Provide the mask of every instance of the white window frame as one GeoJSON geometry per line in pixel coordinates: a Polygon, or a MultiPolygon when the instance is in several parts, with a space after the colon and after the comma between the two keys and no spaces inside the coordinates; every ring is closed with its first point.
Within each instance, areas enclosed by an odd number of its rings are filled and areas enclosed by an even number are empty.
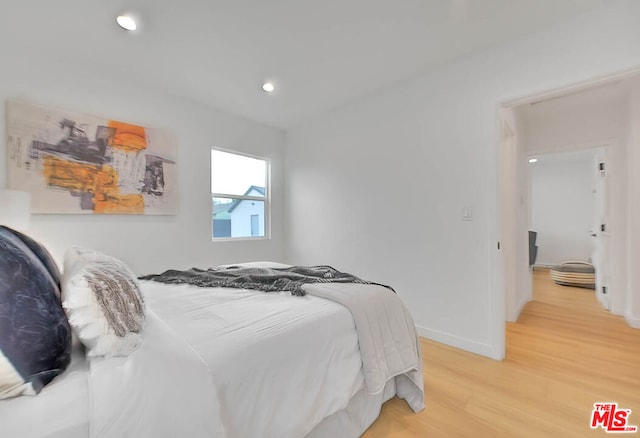
{"type": "Polygon", "coordinates": [[[211,208],[211,236],[212,242],[251,240],[267,240],[271,238],[271,201],[270,197],[271,189],[271,165],[270,160],[266,157],[255,155],[224,148],[212,147],[209,156],[210,170],[209,175],[211,184],[212,172],[212,162],[211,151],[218,151],[254,159],[265,161],[265,197],[241,195],[235,195],[219,192],[211,192],[211,201],[213,206],[213,198],[225,198],[241,200],[250,200],[264,202],[264,236],[213,237],[213,208],[211,208]]]}

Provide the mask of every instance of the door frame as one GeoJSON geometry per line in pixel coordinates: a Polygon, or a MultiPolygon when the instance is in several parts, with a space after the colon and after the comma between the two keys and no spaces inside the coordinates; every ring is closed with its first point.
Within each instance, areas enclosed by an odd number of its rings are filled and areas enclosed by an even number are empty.
{"type": "MultiPolygon", "coordinates": [[[[619,293],[617,289],[612,287],[613,279],[613,275],[611,271],[611,266],[607,264],[607,269],[602,269],[604,264],[603,260],[611,260],[613,236],[611,230],[611,225],[614,221],[615,212],[611,207],[612,200],[611,197],[612,176],[610,171],[612,158],[612,146],[609,144],[597,149],[597,154],[592,164],[594,166],[599,166],[599,163],[604,163],[604,169],[599,170],[599,174],[595,173],[595,178],[604,178],[604,185],[599,184],[597,180],[595,190],[597,195],[598,188],[604,188],[603,199],[596,196],[594,210],[597,215],[593,224],[596,241],[594,244],[596,253],[600,250],[600,254],[596,254],[598,260],[595,273],[596,285],[595,295],[598,300],[606,310],[611,310],[611,304],[614,300],[612,296],[619,293]],[[598,229],[598,224],[605,223],[605,230],[598,229]],[[604,290],[605,286],[611,293],[604,294],[604,290]],[[607,241],[600,240],[603,234],[607,241]],[[606,250],[602,252],[604,242],[606,250]]],[[[592,171],[598,171],[595,167],[592,171]]]]}
{"type": "MultiPolygon", "coordinates": [[[[491,302],[494,318],[492,322],[493,342],[493,358],[500,360],[504,359],[506,351],[505,306],[507,297],[506,286],[507,280],[506,275],[505,256],[501,248],[505,245],[517,245],[505,232],[509,226],[515,226],[516,218],[515,214],[510,215],[504,214],[505,205],[508,204],[504,188],[506,171],[502,143],[502,119],[505,108],[513,108],[520,105],[553,98],[576,92],[583,91],[640,74],[640,67],[602,76],[586,81],[576,82],[519,97],[497,101],[495,105],[495,123],[496,135],[494,145],[495,172],[493,176],[495,187],[495,227],[490,236],[490,241],[494,242],[493,249],[490,253],[491,270],[490,277],[494,293],[491,302]],[[506,221],[514,221],[508,225],[506,221]]],[[[517,180],[509,182],[517,185],[517,180]]],[[[615,300],[610,297],[610,303],[615,300]]]]}

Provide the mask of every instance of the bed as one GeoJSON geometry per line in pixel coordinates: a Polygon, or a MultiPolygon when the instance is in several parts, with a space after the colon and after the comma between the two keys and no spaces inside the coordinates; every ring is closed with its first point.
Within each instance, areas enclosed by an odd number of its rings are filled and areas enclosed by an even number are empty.
{"type": "Polygon", "coordinates": [[[596,289],[595,267],[590,263],[582,261],[567,261],[551,267],[550,274],[553,281],[557,284],[565,286],[582,287],[580,288],[596,289]]]}
{"type": "MultiPolygon", "coordinates": [[[[90,356],[85,346],[75,336],[69,366],[34,396],[20,396],[0,400],[0,436],[73,438],[100,437],[353,437],[360,436],[379,414],[382,403],[396,395],[405,399],[414,412],[425,408],[419,343],[411,316],[396,294],[381,285],[349,283],[322,283],[305,285],[305,296],[294,296],[289,292],[269,292],[247,289],[166,284],[143,279],[138,283],[145,305],[145,322],[133,349],[123,356],[90,356]]],[[[285,265],[262,262],[239,266],[278,269],[285,265]]]]}

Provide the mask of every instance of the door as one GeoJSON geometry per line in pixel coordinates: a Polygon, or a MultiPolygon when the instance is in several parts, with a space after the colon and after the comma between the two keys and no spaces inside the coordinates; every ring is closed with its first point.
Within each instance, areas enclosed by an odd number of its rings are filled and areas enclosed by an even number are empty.
{"type": "Polygon", "coordinates": [[[593,163],[593,170],[595,174],[594,201],[594,222],[591,234],[593,238],[592,265],[594,265],[596,276],[596,296],[603,306],[608,310],[610,309],[611,260],[610,262],[611,247],[610,208],[609,204],[611,196],[609,192],[610,182],[610,170],[607,164],[608,152],[608,148],[601,148],[598,152],[593,163]]]}

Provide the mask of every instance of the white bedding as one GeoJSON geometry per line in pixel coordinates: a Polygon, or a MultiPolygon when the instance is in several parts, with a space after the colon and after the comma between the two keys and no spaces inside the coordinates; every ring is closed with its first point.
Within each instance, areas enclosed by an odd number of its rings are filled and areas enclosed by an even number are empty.
{"type": "Polygon", "coordinates": [[[220,288],[216,289],[169,285],[153,282],[143,282],[142,287],[148,306],[152,309],[190,344],[209,366],[214,378],[221,410],[221,417],[226,437],[258,437],[299,438],[305,436],[325,417],[345,407],[353,395],[365,384],[353,318],[344,306],[331,301],[311,296],[294,297],[288,292],[276,293],[220,288]]]}
{"type": "Polygon", "coordinates": [[[368,391],[374,394],[381,392],[390,379],[396,378],[398,396],[406,400],[415,413],[424,409],[424,388],[422,370],[421,352],[415,325],[407,308],[394,292],[383,286],[372,284],[338,283],[319,283],[306,285],[305,289],[308,294],[332,300],[345,306],[352,314],[355,324],[363,367],[364,377],[368,391]]]}
{"type": "Polygon", "coordinates": [[[412,321],[401,316],[406,310],[402,304],[392,312],[382,293],[377,304],[357,315],[359,304],[339,303],[350,299],[338,296],[363,285],[320,285],[314,293],[328,296],[291,296],[289,292],[275,293],[234,289],[168,285],[144,280],[141,284],[149,312],[142,346],[127,358],[92,359],[91,365],[76,353],[70,369],[49,385],[37,396],[0,401],[0,437],[106,438],[187,437],[228,438],[251,437],[297,438],[308,436],[350,437],[367,427],[377,416],[381,403],[397,392],[416,411],[424,406],[421,361],[409,341],[394,342],[415,330],[412,321]],[[390,320],[377,328],[376,313],[390,313],[390,320]]]}
{"type": "Polygon", "coordinates": [[[183,339],[167,326],[152,310],[147,309],[144,343],[127,357],[92,358],[90,365],[89,438],[213,437],[223,437],[217,402],[209,368],[183,339]]]}
{"type": "Polygon", "coordinates": [[[88,437],[88,406],[89,394],[88,385],[89,363],[85,358],[82,348],[79,344],[74,346],[71,363],[65,372],[57,377],[36,396],[23,396],[12,399],[0,400],[0,437],[23,438],[84,438],[88,437]]]}

